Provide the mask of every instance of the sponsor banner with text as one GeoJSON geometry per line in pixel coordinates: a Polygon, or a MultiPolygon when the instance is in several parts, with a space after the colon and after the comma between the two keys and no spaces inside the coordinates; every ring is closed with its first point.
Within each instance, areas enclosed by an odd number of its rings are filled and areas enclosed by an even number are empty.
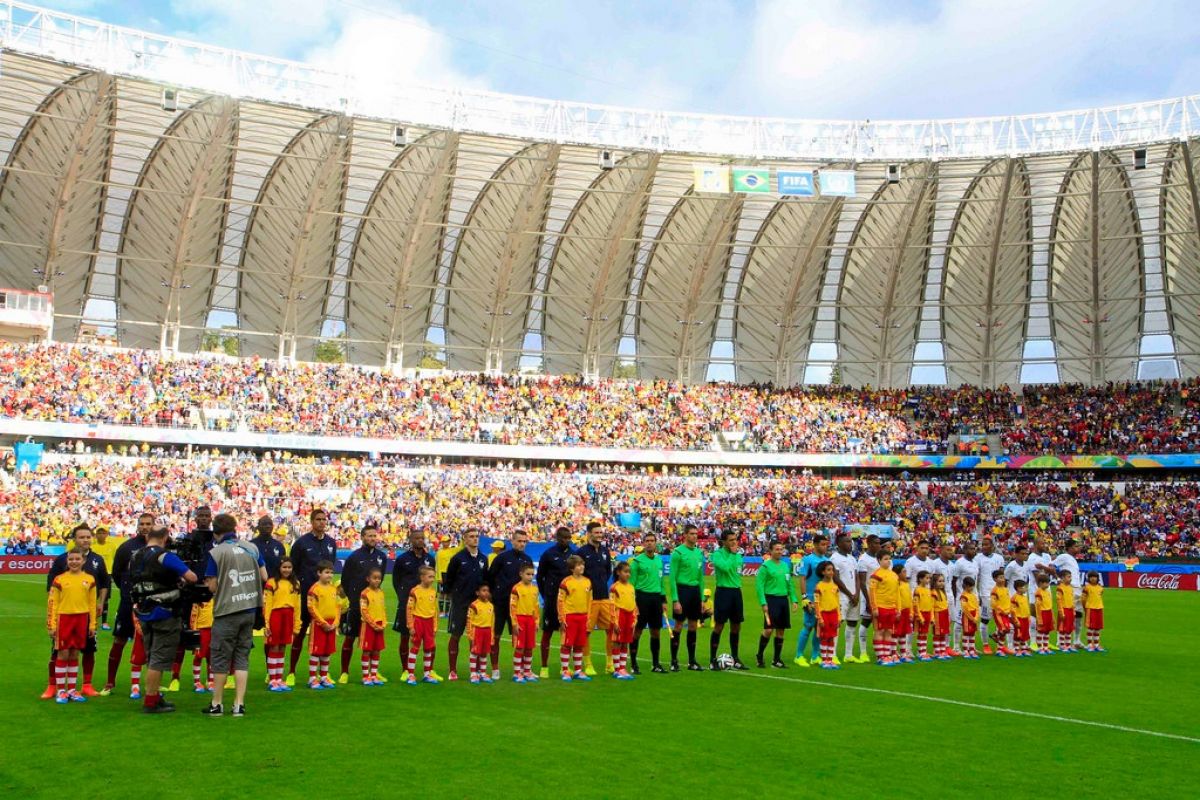
{"type": "Polygon", "coordinates": [[[1197,574],[1158,573],[1154,572],[1128,572],[1107,573],[1108,580],[1107,585],[1114,588],[1153,589],[1161,590],[1196,591],[1200,587],[1197,574]]]}
{"type": "Polygon", "coordinates": [[[0,574],[44,574],[49,572],[54,560],[54,556],[36,556],[0,555],[0,574]]]}

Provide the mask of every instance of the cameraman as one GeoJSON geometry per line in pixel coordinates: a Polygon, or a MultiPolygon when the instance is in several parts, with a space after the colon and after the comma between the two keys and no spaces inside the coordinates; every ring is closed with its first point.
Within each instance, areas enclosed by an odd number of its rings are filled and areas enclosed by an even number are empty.
{"type": "Polygon", "coordinates": [[[231,514],[218,514],[213,521],[214,547],[208,554],[205,575],[206,584],[213,593],[213,622],[211,636],[211,669],[213,673],[213,695],[211,704],[201,712],[209,716],[221,716],[223,712],[223,695],[226,679],[232,670],[235,677],[235,699],[232,711],[233,717],[245,716],[244,699],[248,681],[249,654],[252,646],[255,618],[263,599],[262,588],[267,576],[262,557],[254,543],[238,541],[236,537],[236,520],[231,514]]]}
{"type": "Polygon", "coordinates": [[[178,614],[181,584],[195,584],[197,577],[182,560],[165,549],[168,533],[165,528],[153,528],[146,536],[146,546],[135,553],[130,564],[130,579],[135,599],[134,610],[142,624],[144,645],[146,656],[143,693],[143,714],[172,713],[176,707],[164,699],[160,691],[162,672],[171,668],[180,641],[182,622],[178,614]]]}

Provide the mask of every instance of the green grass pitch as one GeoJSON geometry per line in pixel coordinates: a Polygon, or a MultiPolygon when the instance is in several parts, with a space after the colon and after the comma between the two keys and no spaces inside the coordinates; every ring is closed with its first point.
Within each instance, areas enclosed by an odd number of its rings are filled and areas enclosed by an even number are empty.
{"type": "MultiPolygon", "coordinates": [[[[128,696],[128,665],[123,663],[117,695],[67,707],[35,699],[44,687],[48,641],[44,629],[44,580],[37,576],[0,576],[0,717],[5,723],[0,749],[0,788],[8,798],[80,793],[90,797],[175,796],[245,797],[384,796],[526,798],[759,796],[926,797],[952,791],[984,796],[1033,797],[1117,796],[1176,797],[1191,795],[1200,779],[1200,631],[1196,628],[1200,593],[1125,590],[1106,593],[1106,654],[922,664],[887,669],[850,664],[837,673],[794,667],[741,674],[687,673],[643,676],[628,684],[601,676],[585,685],[545,681],[535,686],[454,684],[404,687],[392,632],[382,670],[393,682],[386,687],[339,686],[336,691],[269,694],[263,684],[262,652],[255,649],[247,718],[206,719],[198,713],[208,698],[184,690],[173,696],[179,712],[148,718],[128,696]],[[163,769],[142,768],[148,758],[163,769]]],[[[754,618],[743,632],[742,657],[752,661],[760,621],[754,618]]],[[[96,683],[102,682],[110,634],[101,632],[96,683]]],[[[445,673],[445,636],[439,633],[438,671],[445,673]]],[[[700,631],[699,651],[706,664],[709,629],[700,631]]],[[[793,655],[797,631],[792,630],[784,652],[793,655]]],[[[752,585],[746,583],[747,608],[754,607],[752,585]]]]}

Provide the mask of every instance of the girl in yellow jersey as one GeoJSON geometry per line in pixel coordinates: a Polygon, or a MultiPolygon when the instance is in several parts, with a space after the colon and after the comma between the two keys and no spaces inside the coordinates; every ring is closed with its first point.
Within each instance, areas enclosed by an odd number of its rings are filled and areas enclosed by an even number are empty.
{"type": "Polygon", "coordinates": [[[494,607],[491,601],[490,586],[484,582],[476,589],[476,598],[468,608],[466,631],[470,642],[469,665],[470,672],[469,682],[477,685],[481,683],[492,684],[493,680],[487,669],[487,662],[491,654],[495,623],[494,607]]]}
{"type": "Polygon", "coordinates": [[[1020,579],[1014,581],[1011,597],[1013,624],[1014,647],[1016,657],[1032,657],[1029,645],[1031,621],[1031,613],[1027,591],[1027,581],[1020,579]]]}
{"type": "Polygon", "coordinates": [[[72,702],[86,702],[86,698],[78,690],[78,667],[80,651],[85,647],[89,636],[94,636],[97,618],[97,585],[94,577],[82,571],[85,558],[80,550],[71,550],[67,556],[67,571],[56,576],[51,585],[47,605],[47,626],[55,645],[56,702],[63,705],[72,702]]]}
{"type": "Polygon", "coordinates": [[[615,581],[610,590],[610,597],[613,602],[617,617],[613,632],[613,640],[614,678],[622,680],[632,680],[634,676],[628,672],[628,651],[633,641],[637,618],[637,607],[634,588],[630,582],[631,568],[627,561],[619,562],[615,571],[615,581]]]}
{"type": "Polygon", "coordinates": [[[1103,589],[1098,572],[1092,571],[1087,574],[1086,583],[1082,588],[1087,638],[1086,651],[1091,652],[1107,652],[1101,645],[1101,632],[1104,626],[1103,621],[1103,589]]]}
{"type": "Polygon", "coordinates": [[[990,596],[992,613],[996,626],[996,631],[990,636],[997,646],[996,655],[1000,657],[1006,657],[1015,653],[1008,644],[1012,629],[1012,604],[1011,595],[1007,588],[1005,575],[1003,570],[995,570],[992,575],[995,583],[990,596]]]}
{"type": "Polygon", "coordinates": [[[818,569],[819,581],[814,590],[814,602],[817,619],[822,669],[840,669],[839,665],[834,663],[837,635],[840,622],[840,607],[839,590],[834,580],[835,566],[830,560],[821,563],[818,569]]]}
{"type": "Polygon", "coordinates": [[[293,563],[290,558],[285,556],[280,561],[277,575],[268,580],[264,588],[264,617],[266,621],[264,631],[270,692],[287,692],[292,690],[284,681],[284,654],[287,647],[293,640],[301,625],[299,586],[293,576],[293,563]]]}
{"type": "Polygon", "coordinates": [[[1037,579],[1034,608],[1036,631],[1036,654],[1041,655],[1052,655],[1049,647],[1050,635],[1054,628],[1053,605],[1051,591],[1049,585],[1049,577],[1042,573],[1037,579]]]}
{"type": "Polygon", "coordinates": [[[899,581],[892,567],[890,554],[885,551],[878,556],[879,567],[870,577],[868,596],[871,612],[876,624],[874,643],[877,664],[884,666],[893,666],[899,663],[895,656],[893,633],[899,602],[899,581]]]}
{"type": "Polygon", "coordinates": [[[976,660],[980,658],[977,650],[976,637],[979,628],[980,612],[980,604],[975,592],[976,583],[974,578],[968,576],[963,579],[962,586],[962,591],[959,598],[961,613],[962,637],[964,658],[976,660]]]}
{"type": "Polygon", "coordinates": [[[569,683],[572,679],[586,681],[590,680],[583,670],[583,648],[588,635],[588,616],[591,604],[591,581],[583,575],[585,563],[581,557],[572,554],[565,562],[570,573],[561,583],[557,602],[559,617],[564,623],[561,648],[561,660],[562,680],[569,683]]]}
{"type": "Polygon", "coordinates": [[[933,660],[928,651],[928,641],[933,622],[933,595],[931,585],[931,573],[922,570],[917,573],[917,585],[913,594],[916,634],[916,649],[919,660],[926,662],[933,660]]]}
{"type": "Polygon", "coordinates": [[[912,588],[909,583],[907,572],[903,564],[899,564],[893,569],[897,574],[900,592],[897,618],[893,633],[899,657],[900,663],[914,663],[914,658],[911,641],[913,630],[914,606],[914,598],[912,588]]]}
{"type": "Polygon", "coordinates": [[[537,589],[533,582],[535,570],[530,563],[521,568],[519,581],[512,589],[509,606],[514,649],[513,676],[513,683],[533,683],[539,681],[532,669],[532,655],[536,645],[536,633],[538,625],[539,597],[537,589]]]}
{"type": "Polygon", "coordinates": [[[434,568],[427,566],[421,566],[418,571],[419,584],[410,591],[406,613],[406,621],[410,634],[410,647],[407,657],[407,685],[417,685],[416,664],[418,655],[424,650],[424,668],[422,682],[436,684],[441,681],[433,675],[433,663],[435,655],[435,634],[437,625],[438,609],[437,591],[434,583],[435,575],[434,568]]]}
{"type": "Polygon", "coordinates": [[[369,570],[367,578],[367,586],[360,595],[360,607],[361,629],[360,634],[362,682],[366,686],[383,686],[383,681],[379,678],[378,670],[381,653],[385,648],[384,632],[387,622],[385,594],[381,588],[383,574],[381,569],[374,567],[369,570]]]}
{"type": "Polygon", "coordinates": [[[945,577],[940,574],[934,574],[931,579],[931,589],[933,604],[933,617],[934,653],[937,660],[950,660],[951,657],[948,652],[948,639],[950,632],[950,621],[949,608],[945,585],[945,577]]]}
{"type": "Polygon", "coordinates": [[[1058,645],[1060,652],[1069,653],[1077,652],[1073,639],[1076,625],[1075,612],[1075,590],[1071,582],[1071,572],[1064,570],[1059,573],[1059,584],[1057,588],[1058,612],[1057,626],[1058,636],[1058,645]]]}

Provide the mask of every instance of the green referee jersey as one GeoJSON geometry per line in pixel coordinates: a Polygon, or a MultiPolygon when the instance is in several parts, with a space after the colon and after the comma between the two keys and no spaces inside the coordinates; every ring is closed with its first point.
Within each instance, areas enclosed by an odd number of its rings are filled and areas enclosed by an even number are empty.
{"type": "Polygon", "coordinates": [[[672,601],[678,601],[678,589],[679,585],[702,587],[704,578],[704,553],[700,548],[681,545],[673,549],[670,560],[670,583],[673,593],[672,601]]]}
{"type": "Polygon", "coordinates": [[[661,556],[656,554],[651,557],[642,552],[629,560],[631,573],[630,581],[636,592],[668,595],[668,589],[661,556]]]}
{"type": "Polygon", "coordinates": [[[787,596],[793,603],[798,600],[794,585],[791,576],[791,564],[786,561],[775,561],[768,559],[761,564],[756,577],[756,585],[757,597],[760,605],[766,605],[768,595],[775,596],[787,596]]]}
{"type": "Polygon", "coordinates": [[[743,556],[738,553],[732,553],[723,548],[718,548],[711,556],[714,568],[716,588],[740,588],[742,579],[743,556]]]}

